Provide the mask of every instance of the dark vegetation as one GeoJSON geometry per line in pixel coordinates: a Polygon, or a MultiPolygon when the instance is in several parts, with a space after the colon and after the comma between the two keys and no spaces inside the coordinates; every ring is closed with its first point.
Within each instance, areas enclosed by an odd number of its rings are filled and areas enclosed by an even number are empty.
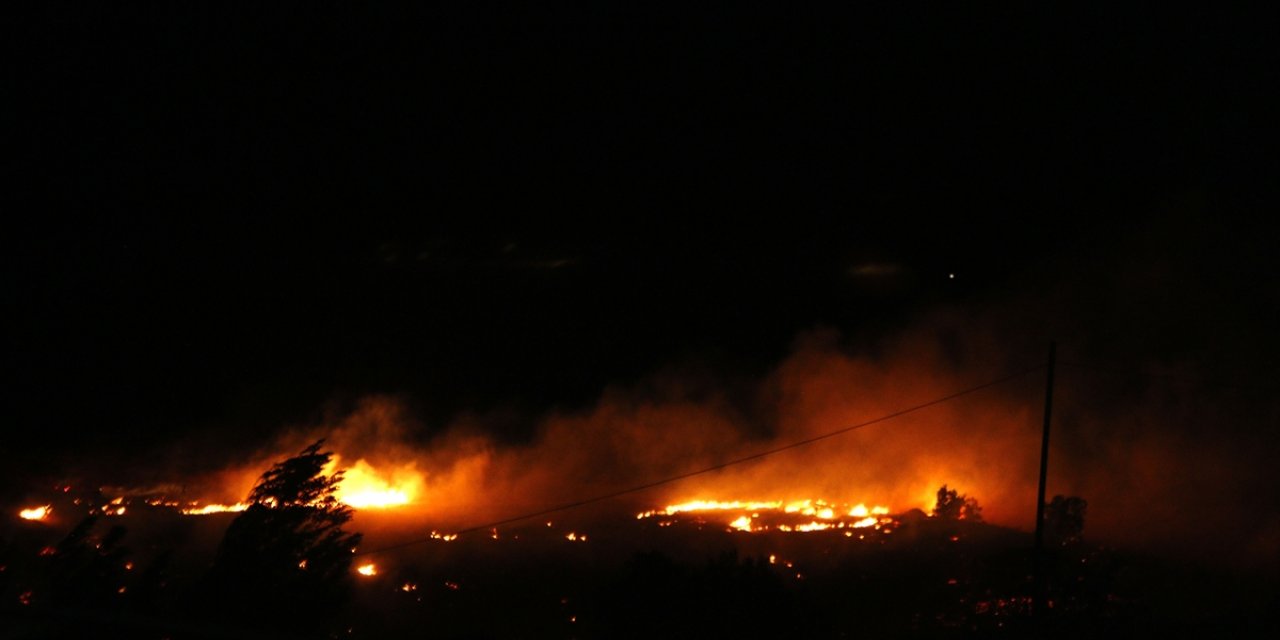
{"type": "Polygon", "coordinates": [[[0,574],[6,601],[12,594],[25,624],[15,625],[15,637],[90,637],[94,635],[155,632],[192,637],[242,637],[261,633],[265,637],[322,637],[337,627],[352,593],[351,560],[362,535],[342,530],[352,517],[352,510],[334,497],[342,472],[326,475],[322,472],[333,456],[317,442],[263,474],[249,496],[250,507],[230,522],[206,574],[175,589],[169,584],[171,549],[151,553],[147,567],[138,567],[132,551],[124,542],[128,530],[118,524],[99,534],[97,514],[83,519],[56,545],[39,548],[35,563],[23,563],[20,550],[31,546],[19,540],[1,547],[0,574]],[[9,555],[17,561],[10,571],[9,555]]]}
{"type": "Polygon", "coordinates": [[[981,508],[975,499],[959,493],[953,489],[949,490],[944,483],[937,491],[937,499],[933,512],[933,516],[946,520],[967,520],[975,522],[982,522],[981,508]]]}

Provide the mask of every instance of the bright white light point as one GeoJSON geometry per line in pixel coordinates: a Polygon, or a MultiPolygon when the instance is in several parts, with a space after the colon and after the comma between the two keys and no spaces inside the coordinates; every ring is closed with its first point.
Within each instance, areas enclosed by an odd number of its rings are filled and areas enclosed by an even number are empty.
{"type": "Polygon", "coordinates": [[[949,273],[948,276],[949,279],[955,279],[955,274],[953,273],[949,273]]]}
{"type": "Polygon", "coordinates": [[[357,568],[357,572],[365,576],[372,576],[377,575],[377,566],[371,563],[360,566],[357,568]]]}

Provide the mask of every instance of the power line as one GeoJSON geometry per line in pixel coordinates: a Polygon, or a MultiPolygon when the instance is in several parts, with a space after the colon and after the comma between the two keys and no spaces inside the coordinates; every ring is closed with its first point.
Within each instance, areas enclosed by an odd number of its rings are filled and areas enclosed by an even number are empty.
{"type": "MultiPolygon", "coordinates": [[[[476,532],[616,498],[704,474],[753,461],[845,434],[855,430],[899,417],[1011,381],[1043,368],[1044,363],[997,379],[869,420],[805,439],[743,457],[734,459],[711,466],[631,487],[552,507],[454,531],[454,535],[476,532]]],[[[355,553],[355,555],[369,555],[403,548],[428,542],[436,538],[428,537],[355,553]]]]}

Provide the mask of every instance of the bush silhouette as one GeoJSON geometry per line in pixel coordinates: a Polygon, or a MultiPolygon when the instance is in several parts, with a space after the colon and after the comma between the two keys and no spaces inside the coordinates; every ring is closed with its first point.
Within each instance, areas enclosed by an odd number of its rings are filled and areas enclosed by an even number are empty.
{"type": "Polygon", "coordinates": [[[938,489],[936,496],[936,502],[933,512],[933,516],[947,520],[966,520],[976,522],[982,522],[981,508],[975,499],[959,493],[955,490],[949,490],[945,484],[938,489]]]}

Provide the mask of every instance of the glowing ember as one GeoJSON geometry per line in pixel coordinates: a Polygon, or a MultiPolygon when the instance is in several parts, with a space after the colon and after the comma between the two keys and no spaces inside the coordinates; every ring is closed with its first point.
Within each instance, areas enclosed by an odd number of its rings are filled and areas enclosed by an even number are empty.
{"type": "Polygon", "coordinates": [[[52,510],[50,505],[42,506],[30,508],[19,511],[19,517],[26,520],[42,521],[48,518],[52,510]]]}
{"type": "Polygon", "coordinates": [[[360,566],[356,569],[358,573],[364,576],[374,576],[378,573],[376,565],[372,563],[368,563],[360,566]]]}

